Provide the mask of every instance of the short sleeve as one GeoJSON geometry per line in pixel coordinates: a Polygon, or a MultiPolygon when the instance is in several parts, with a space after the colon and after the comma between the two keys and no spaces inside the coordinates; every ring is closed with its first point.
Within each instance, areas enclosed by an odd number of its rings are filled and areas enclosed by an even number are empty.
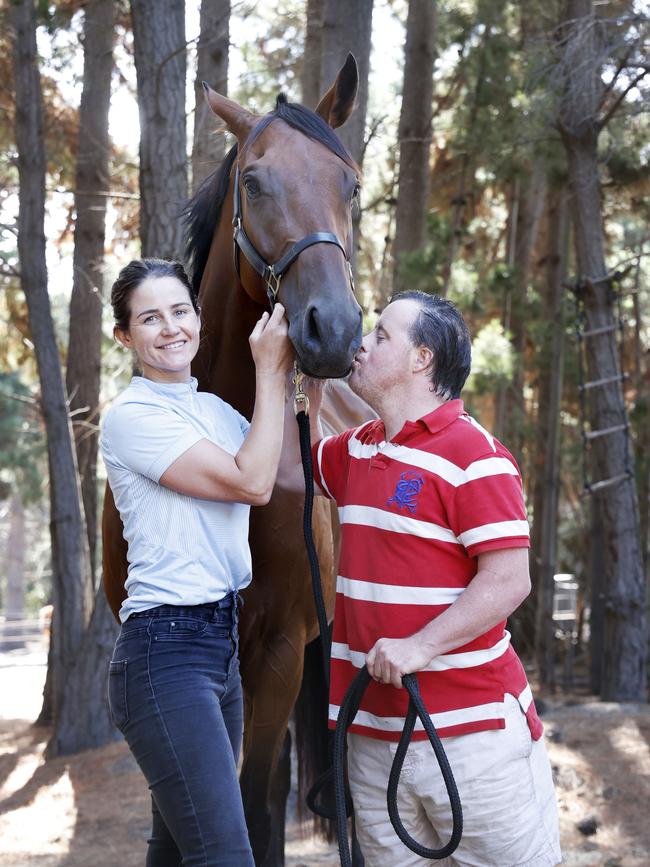
{"type": "Polygon", "coordinates": [[[338,435],[326,436],[312,447],[312,458],[314,474],[314,478],[325,495],[331,499],[340,500],[344,492],[344,483],[347,478],[350,460],[349,447],[349,442],[355,430],[350,430],[338,435]]]}
{"type": "Polygon", "coordinates": [[[237,411],[233,409],[233,412],[236,414],[238,421],[242,434],[246,437],[249,431],[250,427],[250,422],[242,415],[237,411]]]}
{"type": "Polygon", "coordinates": [[[491,454],[475,461],[466,470],[467,480],[456,486],[446,504],[450,527],[470,556],[476,556],[487,551],[530,546],[529,530],[521,477],[515,461],[505,449],[497,456],[491,454]]]}
{"type": "Polygon", "coordinates": [[[157,482],[174,461],[204,437],[184,418],[172,410],[135,402],[120,404],[111,408],[105,418],[102,429],[102,451],[105,459],[149,478],[157,482]]]}

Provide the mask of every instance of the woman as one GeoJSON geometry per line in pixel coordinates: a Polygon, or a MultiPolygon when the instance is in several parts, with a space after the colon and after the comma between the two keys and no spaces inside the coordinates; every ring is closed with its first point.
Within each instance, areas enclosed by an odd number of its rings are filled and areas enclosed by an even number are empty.
{"type": "Polygon", "coordinates": [[[152,793],[153,824],[146,864],[155,867],[187,865],[243,867],[253,864],[236,772],[242,733],[242,693],[238,662],[238,592],[252,580],[248,533],[249,507],[269,501],[281,450],[285,379],[293,359],[283,307],[278,303],[271,315],[264,313],[249,338],[257,377],[256,405],[251,423],[213,394],[200,392],[189,368],[199,346],[200,319],[197,298],[180,263],[145,258],[125,266],[112,288],[115,339],[135,353],[141,370],[104,416],[101,448],[128,545],[128,595],[119,612],[122,625],[110,666],[109,699],[112,714],[144,774],[152,793]]]}

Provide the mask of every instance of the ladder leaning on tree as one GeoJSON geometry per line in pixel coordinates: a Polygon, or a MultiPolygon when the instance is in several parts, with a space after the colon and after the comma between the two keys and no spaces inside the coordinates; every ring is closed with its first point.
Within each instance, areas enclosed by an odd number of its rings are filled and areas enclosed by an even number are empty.
{"type": "MultiPolygon", "coordinates": [[[[633,477],[633,473],[630,465],[629,424],[626,413],[622,422],[594,430],[587,428],[587,404],[588,394],[592,391],[618,382],[622,383],[630,377],[624,369],[624,341],[626,321],[623,314],[622,303],[623,297],[635,294],[638,288],[626,293],[614,290],[613,286],[620,283],[634,266],[630,265],[625,269],[612,272],[597,280],[582,277],[570,284],[565,284],[574,291],[576,310],[576,335],[578,347],[579,415],[580,428],[583,445],[583,489],[582,496],[589,496],[633,477]],[[624,432],[625,439],[623,464],[621,472],[607,478],[592,481],[589,474],[588,459],[591,442],[595,440],[615,434],[624,432]],[[602,339],[616,332],[618,337],[619,373],[585,382],[585,354],[587,341],[602,339]],[[584,303],[584,291],[593,288],[595,283],[600,283],[608,281],[612,287],[613,299],[616,309],[615,321],[589,329],[585,328],[587,318],[584,303]]],[[[640,256],[635,263],[638,271],[640,256]]]]}

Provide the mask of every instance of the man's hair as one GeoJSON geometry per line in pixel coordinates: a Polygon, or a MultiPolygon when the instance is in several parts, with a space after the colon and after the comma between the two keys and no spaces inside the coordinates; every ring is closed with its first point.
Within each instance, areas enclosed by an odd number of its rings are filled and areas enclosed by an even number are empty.
{"type": "Polygon", "coordinates": [[[401,300],[415,300],[420,308],[409,330],[409,337],[414,347],[424,346],[432,351],[433,357],[429,372],[434,392],[440,397],[446,399],[457,399],[471,370],[471,340],[468,328],[462,316],[453,303],[439,296],[415,290],[408,290],[396,294],[391,298],[389,304],[401,300]]]}

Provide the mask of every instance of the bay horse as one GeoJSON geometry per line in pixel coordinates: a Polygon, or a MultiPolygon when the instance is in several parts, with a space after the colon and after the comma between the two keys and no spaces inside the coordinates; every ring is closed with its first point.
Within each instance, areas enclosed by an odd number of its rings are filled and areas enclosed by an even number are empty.
{"type": "MultiPolygon", "coordinates": [[[[278,296],[287,311],[290,337],[303,372],[326,379],[346,375],[362,337],[361,310],[354,297],[350,265],[353,244],[351,210],[359,189],[359,170],[333,131],[347,120],[354,106],[358,83],[356,60],[350,55],[314,112],[279,97],[275,110],[261,118],[206,87],[208,105],[238,139],[219,169],[204,182],[186,209],[187,251],[193,284],[200,289],[202,340],[193,368],[201,390],[213,391],[250,419],[255,399],[255,372],[247,338],[267,304],[267,285],[243,254],[233,258],[233,205],[235,192],[247,238],[265,263],[275,262],[306,236],[326,232],[329,238],[304,248],[280,281],[278,296]]],[[[251,509],[250,534],[254,580],[245,591],[240,623],[240,658],[245,697],[244,746],[240,782],[251,843],[257,867],[284,864],[284,806],[289,788],[287,768],[287,725],[301,686],[305,646],[319,634],[302,534],[302,498],[276,488],[269,505],[251,509]]],[[[125,595],[126,555],[120,520],[107,488],[103,519],[105,587],[109,603],[116,614],[125,595]]],[[[313,520],[315,542],[319,554],[325,603],[331,621],[335,596],[336,534],[329,503],[316,497],[313,520]]],[[[323,415],[336,430],[356,425],[373,415],[365,405],[335,387],[325,398],[323,415]]],[[[321,703],[323,719],[306,723],[309,730],[325,726],[326,703],[321,703]]],[[[303,713],[316,708],[310,699],[303,713]]],[[[313,654],[317,669],[321,658],[313,654]]]]}

